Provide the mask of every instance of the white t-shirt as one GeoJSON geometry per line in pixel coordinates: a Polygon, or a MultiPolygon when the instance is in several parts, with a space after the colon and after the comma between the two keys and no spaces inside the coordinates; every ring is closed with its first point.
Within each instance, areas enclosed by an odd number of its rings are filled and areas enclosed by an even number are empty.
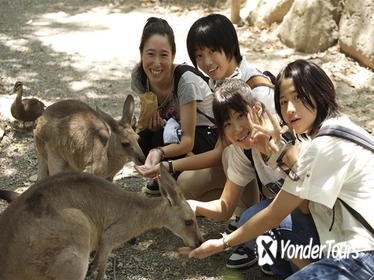
{"type": "MultiPolygon", "coordinates": [[[[179,105],[183,105],[193,101],[198,101],[197,105],[200,111],[213,118],[212,103],[214,96],[207,83],[199,76],[189,71],[187,71],[182,74],[178,83],[177,94],[177,102],[179,105]]],[[[141,81],[139,69],[140,69],[140,64],[137,64],[132,71],[131,76],[131,89],[137,94],[142,94],[149,90],[143,85],[141,81]]],[[[199,113],[197,113],[197,126],[211,126],[213,125],[206,117],[199,113]]],[[[174,90],[174,78],[172,82],[173,87],[170,94],[173,94],[174,90]]]]}
{"type": "MultiPolygon", "coordinates": [[[[310,201],[309,207],[320,237],[321,245],[326,245],[330,242],[334,241],[333,245],[343,253],[347,250],[351,252],[358,251],[374,250],[374,238],[359,221],[354,218],[347,209],[337,198],[341,199],[362,215],[370,225],[374,227],[374,154],[368,150],[350,141],[330,136],[320,136],[312,140],[306,149],[301,152],[299,159],[293,168],[300,178],[296,183],[287,177],[283,185],[284,190],[299,197],[310,201]],[[333,218],[333,206],[335,210],[334,222],[330,231],[333,218]]],[[[354,124],[347,117],[343,116],[338,118],[326,120],[321,127],[330,124],[338,124],[361,132],[369,135],[366,131],[354,124]]],[[[326,246],[324,253],[328,253],[326,246]]]]}
{"type": "MultiPolygon", "coordinates": [[[[210,79],[209,84],[212,90],[214,90],[222,84],[224,80],[235,78],[233,79],[240,79],[246,82],[251,78],[255,76],[262,76],[268,79],[270,79],[263,74],[260,70],[253,65],[247,62],[244,57],[240,63],[239,67],[237,67],[232,75],[223,80],[217,81],[210,79]]],[[[258,100],[263,103],[270,112],[275,113],[274,94],[274,90],[267,86],[257,86],[252,91],[254,97],[258,100]]]]}
{"type": "MultiPolygon", "coordinates": [[[[255,170],[251,162],[245,154],[242,148],[232,144],[225,148],[223,156],[223,163],[227,178],[235,184],[243,187],[245,186],[254,179],[256,179],[256,175],[255,170]]],[[[284,178],[285,174],[278,169],[273,169],[267,166],[262,157],[260,152],[255,149],[251,150],[253,159],[259,178],[261,182],[264,186],[269,183],[273,183],[278,181],[283,178],[284,178]]],[[[270,195],[271,194],[264,189],[263,190],[266,195],[270,195]]]]}

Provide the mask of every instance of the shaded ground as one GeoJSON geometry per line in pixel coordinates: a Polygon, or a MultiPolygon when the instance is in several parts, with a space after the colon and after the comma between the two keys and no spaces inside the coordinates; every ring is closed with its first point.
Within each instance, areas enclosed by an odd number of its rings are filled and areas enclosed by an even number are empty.
{"type": "MultiPolygon", "coordinates": [[[[63,1],[43,0],[2,0],[0,4],[0,182],[0,188],[23,191],[35,181],[36,167],[36,160],[31,131],[20,128],[20,124],[11,117],[9,108],[15,97],[11,90],[16,80],[23,81],[25,88],[25,96],[35,96],[49,104],[61,99],[72,98],[83,100],[93,106],[98,105],[103,110],[115,117],[120,116],[126,94],[130,92],[130,70],[138,60],[138,47],[141,31],[145,21],[149,16],[154,15],[166,18],[175,30],[177,45],[176,63],[189,62],[185,46],[185,40],[188,29],[197,18],[211,11],[219,11],[228,15],[229,11],[222,5],[222,1],[205,0],[202,4],[205,9],[200,9],[196,2],[188,0],[155,2],[130,0],[126,1],[68,0],[63,1]],[[215,9],[205,8],[214,3],[215,9]]],[[[373,134],[374,74],[338,52],[337,46],[318,54],[301,54],[287,48],[280,43],[275,35],[276,26],[272,26],[269,30],[260,30],[244,26],[237,29],[240,39],[243,56],[261,68],[277,73],[286,63],[298,58],[312,59],[323,67],[334,80],[337,88],[339,102],[343,110],[373,134]]],[[[108,279],[113,279],[113,258],[115,262],[117,279],[277,279],[264,276],[256,267],[240,272],[231,271],[224,267],[225,259],[229,254],[223,253],[202,261],[190,260],[178,256],[174,251],[181,245],[181,241],[166,230],[153,230],[139,237],[136,245],[131,246],[127,244],[113,252],[108,269],[108,279]]],[[[145,180],[138,177],[132,177],[127,168],[124,173],[127,177],[120,176],[116,182],[125,189],[137,191],[145,184],[145,180]]],[[[226,224],[199,219],[206,238],[218,237],[226,228],[226,224]]],[[[7,205],[0,201],[0,211],[7,205]]]]}

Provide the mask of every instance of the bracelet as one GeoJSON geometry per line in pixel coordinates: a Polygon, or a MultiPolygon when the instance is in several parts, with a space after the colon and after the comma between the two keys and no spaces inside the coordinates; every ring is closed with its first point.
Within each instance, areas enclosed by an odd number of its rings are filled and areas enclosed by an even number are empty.
{"type": "Polygon", "coordinates": [[[169,172],[173,174],[174,172],[173,161],[172,160],[168,160],[168,162],[169,172]]]}
{"type": "Polygon", "coordinates": [[[222,240],[223,246],[223,250],[226,251],[232,248],[228,241],[226,239],[228,235],[226,233],[222,233],[222,240]]]}
{"type": "Polygon", "coordinates": [[[156,147],[158,148],[154,148],[150,150],[150,152],[154,150],[157,150],[160,154],[161,160],[163,160],[165,156],[165,152],[164,151],[161,147],[156,147]]]}
{"type": "Polygon", "coordinates": [[[165,152],[163,148],[161,147],[157,147],[157,148],[161,153],[161,160],[165,158],[165,152]]]}

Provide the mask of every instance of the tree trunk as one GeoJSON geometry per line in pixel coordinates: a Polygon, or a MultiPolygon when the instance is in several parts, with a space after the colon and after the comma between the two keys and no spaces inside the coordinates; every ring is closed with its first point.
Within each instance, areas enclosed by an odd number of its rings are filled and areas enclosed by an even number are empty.
{"type": "Polygon", "coordinates": [[[231,0],[231,20],[233,24],[236,24],[240,22],[240,8],[241,0],[231,0]]]}

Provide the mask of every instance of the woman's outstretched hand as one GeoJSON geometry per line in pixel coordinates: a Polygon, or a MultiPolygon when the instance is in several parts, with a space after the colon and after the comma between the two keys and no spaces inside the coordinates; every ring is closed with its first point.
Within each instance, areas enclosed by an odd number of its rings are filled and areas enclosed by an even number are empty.
{"type": "Polygon", "coordinates": [[[158,148],[156,148],[151,150],[148,154],[144,165],[139,166],[138,164],[134,166],[137,171],[143,176],[151,178],[153,178],[159,175],[159,164],[162,158],[162,151],[158,148]]]}
{"type": "Polygon", "coordinates": [[[151,178],[152,179],[156,177],[160,174],[160,164],[155,164],[157,165],[151,166],[142,165],[140,166],[136,165],[134,166],[136,170],[137,170],[139,174],[145,177],[151,178]]]}
{"type": "Polygon", "coordinates": [[[189,247],[185,247],[179,248],[179,253],[183,255],[187,255],[190,258],[195,258],[202,259],[223,251],[223,244],[222,239],[211,239],[206,241],[197,248],[193,249],[189,247]]]}

